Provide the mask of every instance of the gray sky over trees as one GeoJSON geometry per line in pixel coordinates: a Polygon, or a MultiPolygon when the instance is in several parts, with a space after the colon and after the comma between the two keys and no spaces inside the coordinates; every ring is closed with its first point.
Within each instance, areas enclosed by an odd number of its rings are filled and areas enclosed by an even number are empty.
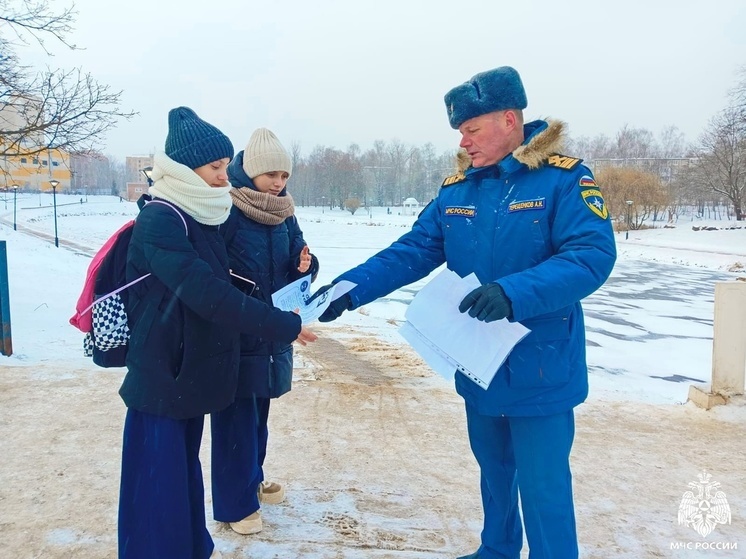
{"type": "MultiPolygon", "coordinates": [[[[120,108],[140,113],[109,132],[99,151],[119,157],[162,149],[167,129],[167,110],[185,104],[229,135],[239,151],[257,126],[271,127],[287,147],[297,141],[306,155],[317,144],[343,149],[353,142],[367,150],[377,138],[421,145],[431,141],[438,151],[456,148],[460,135],[449,127],[443,103],[444,93],[478,72],[508,64],[520,71],[528,94],[527,118],[557,117],[569,123],[571,136],[612,135],[626,124],[659,133],[665,126],[676,125],[690,141],[695,141],[713,116],[727,104],[727,92],[736,85],[738,69],[746,63],[746,3],[742,0],[632,0],[616,4],[587,0],[506,2],[502,0],[476,0],[466,3],[438,0],[285,0],[256,2],[249,0],[136,0],[112,4],[94,0],[74,0],[78,14],[69,41],[86,50],[73,51],[48,41],[51,59],[35,44],[17,49],[21,62],[39,67],[81,68],[115,91],[123,90],[120,108]]],[[[53,0],[53,10],[70,5],[64,0],[53,0]]]]}

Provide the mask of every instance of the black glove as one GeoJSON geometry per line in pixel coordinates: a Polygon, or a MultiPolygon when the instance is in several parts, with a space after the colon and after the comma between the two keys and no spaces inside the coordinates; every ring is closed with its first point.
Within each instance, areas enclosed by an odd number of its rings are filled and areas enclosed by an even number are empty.
{"type": "MultiPolygon", "coordinates": [[[[331,302],[329,306],[322,314],[319,318],[319,322],[330,322],[338,318],[345,310],[349,310],[352,304],[352,301],[348,293],[331,302]]],[[[328,284],[319,288],[314,294],[312,298],[308,300],[307,304],[311,304],[315,300],[334,287],[334,284],[328,284]]]]}
{"type": "Polygon", "coordinates": [[[348,293],[333,301],[319,318],[319,322],[330,322],[338,318],[345,310],[349,310],[352,304],[351,298],[348,293]]]}
{"type": "Polygon", "coordinates": [[[475,289],[465,296],[459,306],[459,310],[462,314],[468,310],[470,316],[487,323],[506,318],[512,317],[512,305],[501,286],[495,283],[488,283],[475,289]]]}

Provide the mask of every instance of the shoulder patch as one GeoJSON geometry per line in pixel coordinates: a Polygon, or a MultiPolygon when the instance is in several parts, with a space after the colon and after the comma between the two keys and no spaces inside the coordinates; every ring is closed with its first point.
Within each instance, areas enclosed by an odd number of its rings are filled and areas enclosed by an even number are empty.
{"type": "Polygon", "coordinates": [[[560,168],[566,170],[571,170],[581,163],[582,159],[566,156],[559,154],[554,154],[549,156],[546,163],[550,166],[560,168]]]}
{"type": "Polygon", "coordinates": [[[458,173],[450,176],[446,178],[441,186],[441,188],[449,186],[463,181],[467,178],[462,171],[458,173]]]}
{"type": "Polygon", "coordinates": [[[608,210],[602,195],[598,189],[593,188],[589,188],[580,191],[581,198],[585,204],[595,215],[604,220],[608,219],[608,210]]]}

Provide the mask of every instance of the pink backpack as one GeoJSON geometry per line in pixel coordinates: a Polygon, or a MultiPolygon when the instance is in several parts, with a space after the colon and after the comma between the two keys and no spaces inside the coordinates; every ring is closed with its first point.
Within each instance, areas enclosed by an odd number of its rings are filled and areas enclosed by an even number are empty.
{"type": "Polygon", "coordinates": [[[93,307],[95,282],[97,273],[104,259],[122,232],[134,226],[135,220],[130,220],[112,235],[96,253],[88,268],[82,292],[77,301],[75,314],[69,319],[69,323],[84,333],[92,332],[92,317],[91,308],[93,307]]]}
{"type": "MultiPolygon", "coordinates": [[[[88,267],[83,289],[77,301],[75,314],[69,319],[69,323],[84,333],[90,333],[93,328],[93,315],[91,311],[94,305],[107,299],[151,275],[147,274],[100,297],[94,302],[96,278],[100,268],[106,257],[117,242],[122,234],[134,226],[134,218],[126,223],[112,235],[96,253],[88,267]]],[[[155,203],[165,205],[169,207],[178,214],[184,224],[185,230],[188,236],[188,229],[186,221],[179,211],[171,203],[160,200],[150,200],[147,204],[155,203]]]]}

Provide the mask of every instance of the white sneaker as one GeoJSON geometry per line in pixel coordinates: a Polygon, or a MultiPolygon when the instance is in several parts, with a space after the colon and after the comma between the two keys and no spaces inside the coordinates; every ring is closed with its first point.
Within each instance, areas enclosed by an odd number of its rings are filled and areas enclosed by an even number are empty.
{"type": "Polygon", "coordinates": [[[222,554],[215,548],[214,547],[213,551],[210,556],[209,559],[222,559],[222,554]]]}
{"type": "Polygon", "coordinates": [[[256,511],[240,521],[229,523],[231,528],[236,532],[243,535],[255,534],[261,532],[262,528],[262,520],[260,512],[256,511]]]}
{"type": "Polygon", "coordinates": [[[277,504],[282,503],[285,499],[285,488],[279,483],[263,481],[259,486],[258,491],[260,502],[268,504],[277,504]]]}

